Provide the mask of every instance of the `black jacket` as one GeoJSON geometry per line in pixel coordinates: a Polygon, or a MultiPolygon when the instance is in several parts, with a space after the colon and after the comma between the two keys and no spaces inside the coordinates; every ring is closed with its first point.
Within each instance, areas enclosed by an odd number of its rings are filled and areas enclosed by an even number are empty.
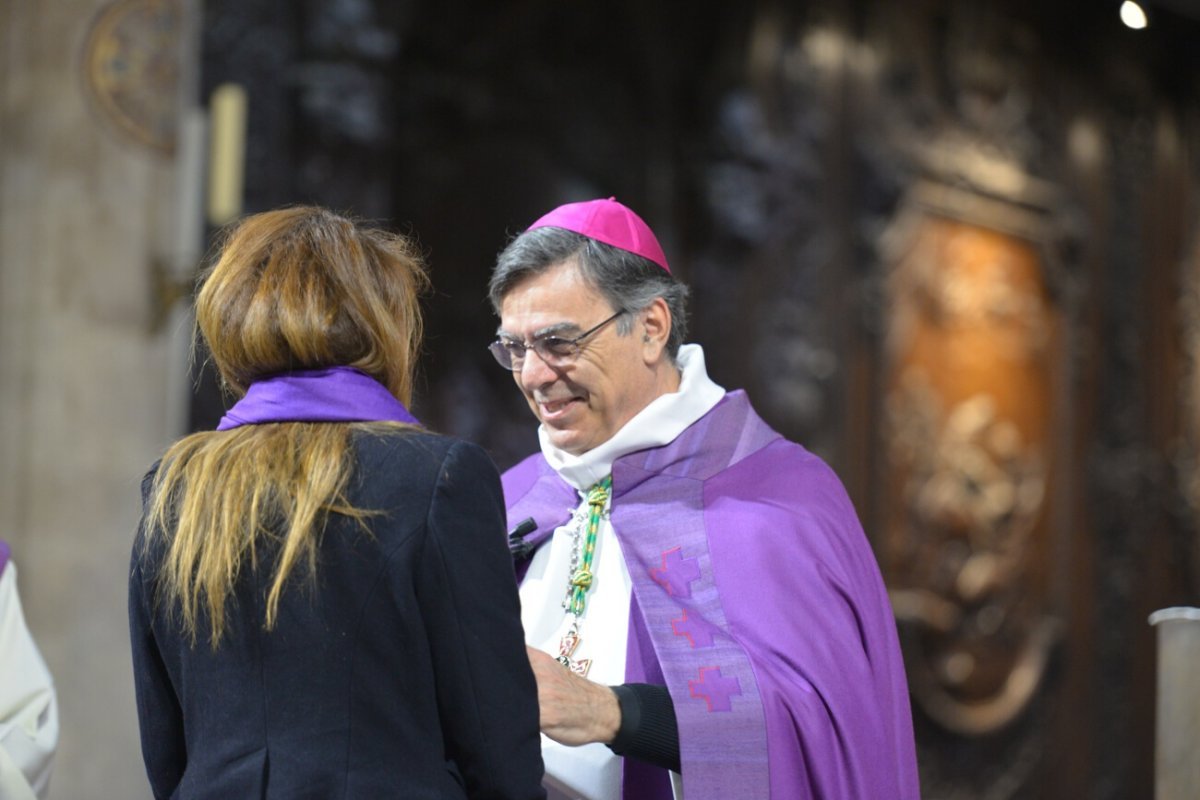
{"type": "Polygon", "coordinates": [[[129,596],[130,624],[142,750],[155,797],[252,800],[258,798],[543,798],[536,687],[524,650],[517,591],[504,533],[504,507],[496,468],[480,447],[420,431],[385,435],[355,434],[358,464],[347,495],[353,506],[383,512],[368,521],[369,531],[343,517],[333,515],[320,541],[316,590],[296,578],[282,594],[276,628],[265,632],[263,606],[275,558],[261,558],[258,572],[245,565],[227,609],[226,633],[215,652],[206,639],[206,622],[193,648],[154,600],[153,577],[161,546],[144,553],[142,532],[134,545],[129,596]]]}

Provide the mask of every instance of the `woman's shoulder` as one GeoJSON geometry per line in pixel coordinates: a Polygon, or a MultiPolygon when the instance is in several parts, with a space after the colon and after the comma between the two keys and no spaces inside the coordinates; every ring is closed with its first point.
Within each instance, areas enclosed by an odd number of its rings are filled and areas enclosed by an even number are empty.
{"type": "Polygon", "coordinates": [[[385,465],[391,463],[411,468],[438,470],[448,461],[491,464],[491,459],[481,446],[450,435],[432,432],[424,429],[371,427],[355,431],[353,441],[360,465],[385,465]]]}

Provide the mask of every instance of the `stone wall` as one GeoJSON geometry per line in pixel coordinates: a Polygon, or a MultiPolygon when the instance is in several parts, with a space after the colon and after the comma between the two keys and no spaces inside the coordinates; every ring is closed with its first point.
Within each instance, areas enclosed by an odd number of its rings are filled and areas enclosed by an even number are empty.
{"type": "MultiPolygon", "coordinates": [[[[121,4],[88,0],[8,0],[0,5],[0,350],[0,536],[11,542],[28,622],[55,677],[59,693],[61,736],[51,788],[51,798],[133,798],[149,796],[139,751],[125,609],[129,551],[139,512],[139,481],[145,469],[183,425],[187,321],[178,310],[156,327],[152,295],[152,264],[177,265],[186,250],[178,245],[176,157],[122,128],[89,91],[87,47],[94,26],[121,4]]],[[[178,75],[158,74],[134,110],[169,121],[180,103],[178,75]]],[[[146,20],[112,20],[136,41],[146,20]]],[[[139,87],[109,87],[133,94],[139,87]]],[[[182,30],[185,13],[174,18],[182,30]]]]}

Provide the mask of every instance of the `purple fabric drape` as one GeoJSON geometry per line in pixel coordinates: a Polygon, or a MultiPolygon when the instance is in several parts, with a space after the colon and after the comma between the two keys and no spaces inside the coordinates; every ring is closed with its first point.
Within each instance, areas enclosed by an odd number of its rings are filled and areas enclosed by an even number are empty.
{"type": "Polygon", "coordinates": [[[301,371],[267,377],[253,382],[245,394],[220,420],[216,430],[222,431],[249,424],[302,421],[320,422],[391,421],[420,425],[418,421],[388,389],[366,373],[347,367],[333,367],[325,369],[301,371]]]}
{"type": "MultiPolygon", "coordinates": [[[[743,392],[734,392],[669,445],[629,454],[613,464],[613,522],[633,584],[627,677],[630,682],[661,674],[672,695],[679,726],[684,788],[688,800],[731,800],[737,798],[917,798],[919,794],[909,700],[894,621],[876,562],[841,483],[821,460],[772,431],[754,412],[743,392]]],[[[526,541],[541,542],[569,517],[576,495],[537,454],[504,475],[510,525],[531,516],[539,525],[526,541]]],[[[644,786],[655,769],[626,760],[624,798],[665,797],[660,780],[644,786]]]]}

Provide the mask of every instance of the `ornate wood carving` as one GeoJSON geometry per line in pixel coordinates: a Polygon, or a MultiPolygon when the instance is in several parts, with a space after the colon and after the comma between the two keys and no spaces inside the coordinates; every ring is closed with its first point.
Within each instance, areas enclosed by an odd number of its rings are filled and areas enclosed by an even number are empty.
{"type": "Polygon", "coordinates": [[[978,198],[966,204],[958,191],[922,185],[911,197],[892,236],[894,266],[889,274],[885,445],[888,457],[891,518],[887,535],[893,605],[899,620],[912,626],[906,653],[913,696],[927,714],[950,731],[970,735],[993,733],[1010,724],[1028,705],[1042,681],[1059,624],[1047,606],[1045,559],[1051,534],[1045,512],[1054,452],[1054,428],[1063,422],[1055,412],[1062,358],[1062,317],[1048,290],[1044,257],[1034,243],[998,229],[997,223],[1021,223],[1027,212],[978,198]],[[964,207],[980,217],[964,218],[964,207]]]}

